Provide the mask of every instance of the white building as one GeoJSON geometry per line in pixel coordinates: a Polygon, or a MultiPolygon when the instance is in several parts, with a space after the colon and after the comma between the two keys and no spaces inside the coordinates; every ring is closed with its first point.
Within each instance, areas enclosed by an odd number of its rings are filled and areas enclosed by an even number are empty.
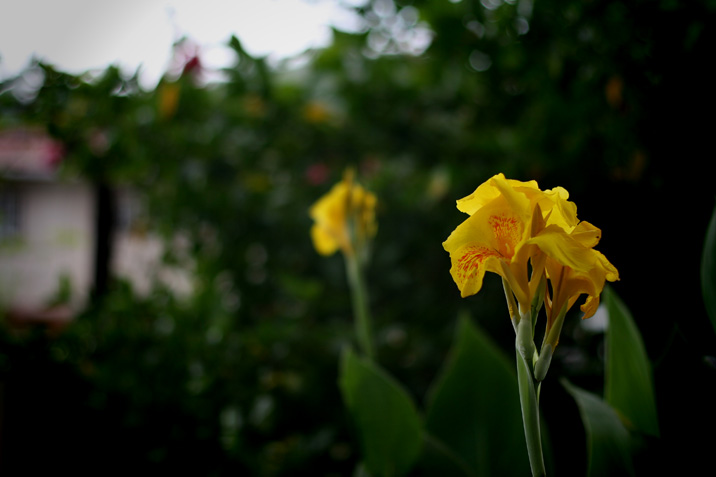
{"type": "MultiPolygon", "coordinates": [[[[29,321],[66,322],[87,303],[94,281],[95,229],[96,216],[94,190],[91,185],[77,179],[63,177],[57,172],[62,156],[62,147],[37,128],[0,131],[0,308],[16,320],[29,321]],[[58,297],[63,304],[57,307],[58,297]]],[[[127,190],[119,190],[116,195],[118,224],[115,230],[111,271],[114,275],[128,278],[139,293],[147,293],[156,279],[170,282],[178,292],[185,292],[191,289],[187,273],[159,266],[162,249],[161,241],[145,233],[137,232],[131,223],[137,209],[137,199],[127,190]]]]}

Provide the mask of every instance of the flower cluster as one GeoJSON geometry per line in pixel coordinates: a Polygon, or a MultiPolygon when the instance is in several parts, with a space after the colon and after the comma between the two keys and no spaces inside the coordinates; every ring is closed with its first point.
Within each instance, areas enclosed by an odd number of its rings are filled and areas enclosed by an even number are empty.
{"type": "Polygon", "coordinates": [[[455,229],[443,245],[450,254],[452,266],[450,272],[463,297],[475,294],[481,289],[485,273],[492,272],[500,275],[505,285],[511,317],[517,321],[543,304],[547,313],[547,332],[551,345],[555,347],[564,314],[582,294],[588,296],[581,308],[585,318],[592,316],[598,307],[600,294],[606,281],[618,281],[618,270],[595,248],[602,233],[594,226],[577,218],[576,205],[570,201],[568,191],[559,187],[542,192],[535,181],[524,182],[507,179],[500,173],[481,185],[470,195],[457,201],[457,208],[470,216],[455,229]],[[554,327],[557,333],[550,333],[554,327]]]}
{"type": "Polygon", "coordinates": [[[314,222],[310,232],[316,250],[323,255],[330,255],[340,250],[347,256],[363,256],[367,253],[368,243],[375,235],[377,228],[375,218],[376,196],[354,181],[354,174],[352,170],[345,171],[343,180],[334,186],[327,194],[322,197],[310,208],[309,213],[314,222]]]}

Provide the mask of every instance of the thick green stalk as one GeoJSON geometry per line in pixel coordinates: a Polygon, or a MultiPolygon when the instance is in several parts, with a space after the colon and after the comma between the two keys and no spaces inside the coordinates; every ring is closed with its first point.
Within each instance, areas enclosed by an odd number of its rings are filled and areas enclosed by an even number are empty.
{"type": "Polygon", "coordinates": [[[350,255],[346,254],[345,258],[348,281],[351,290],[352,302],[354,314],[354,323],[356,338],[360,347],[364,354],[368,359],[373,360],[374,354],[372,339],[372,332],[371,319],[368,304],[368,295],[361,267],[358,258],[354,255],[350,255]]]}
{"type": "Polygon", "coordinates": [[[533,477],[546,477],[542,448],[539,412],[539,401],[533,378],[531,362],[534,351],[534,345],[531,338],[531,320],[523,316],[518,327],[516,343],[516,354],[518,381],[520,401],[527,448],[533,477]],[[530,351],[527,336],[532,345],[530,351]]]}

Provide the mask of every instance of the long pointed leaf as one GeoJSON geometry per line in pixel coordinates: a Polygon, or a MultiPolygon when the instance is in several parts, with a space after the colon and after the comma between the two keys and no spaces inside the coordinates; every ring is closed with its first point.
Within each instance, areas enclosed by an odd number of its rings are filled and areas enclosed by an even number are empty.
{"type": "Polygon", "coordinates": [[[463,316],[459,321],[456,340],[450,359],[430,393],[426,415],[426,427],[429,432],[450,448],[466,463],[475,475],[529,475],[530,471],[521,417],[518,388],[513,365],[500,351],[467,317],[463,316]]]}
{"type": "Polygon", "coordinates": [[[706,233],[702,257],[701,270],[701,282],[703,299],[708,314],[715,331],[716,329],[716,208],[715,208],[706,233]]]}
{"type": "Polygon", "coordinates": [[[629,311],[613,290],[607,289],[605,293],[609,319],[606,337],[605,400],[626,419],[629,427],[653,436],[659,436],[659,430],[651,367],[641,336],[629,311]]]}
{"type": "Polygon", "coordinates": [[[404,389],[390,376],[376,365],[355,355],[352,351],[348,350],[343,354],[340,382],[340,386],[347,406],[353,418],[360,437],[365,465],[374,476],[396,476],[405,475],[411,468],[419,455],[422,444],[422,424],[413,401],[404,389]]]}
{"type": "MultiPolygon", "coordinates": [[[[576,402],[585,427],[587,438],[588,468],[587,477],[602,477],[629,476],[634,475],[630,454],[630,436],[616,412],[609,405],[596,395],[572,385],[565,379],[561,379],[562,383],[568,392],[572,395],[576,402]]],[[[582,471],[575,470],[574,474],[579,475],[582,471]]]]}

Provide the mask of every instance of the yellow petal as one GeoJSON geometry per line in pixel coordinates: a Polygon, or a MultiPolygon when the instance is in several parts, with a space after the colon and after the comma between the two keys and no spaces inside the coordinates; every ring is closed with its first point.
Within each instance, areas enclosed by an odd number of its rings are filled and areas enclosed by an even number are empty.
{"type": "Polygon", "coordinates": [[[504,184],[513,189],[539,190],[536,181],[522,182],[517,180],[507,179],[501,172],[483,183],[471,194],[457,201],[457,209],[471,215],[484,206],[504,193],[504,184]]]}
{"type": "Polygon", "coordinates": [[[563,187],[556,187],[552,189],[545,191],[541,197],[535,197],[547,217],[547,225],[557,225],[569,233],[578,224],[576,204],[568,200],[569,194],[563,187]]]}
{"type": "Polygon", "coordinates": [[[572,238],[561,228],[555,225],[550,225],[535,237],[531,238],[528,242],[537,246],[548,256],[562,265],[566,266],[578,271],[588,271],[595,266],[598,259],[594,254],[594,250],[588,247],[586,247],[576,240],[572,238]]]}
{"type": "Polygon", "coordinates": [[[452,267],[450,272],[464,297],[477,293],[481,288],[485,272],[489,271],[501,275],[508,280],[521,304],[529,303],[527,288],[527,255],[520,255],[520,263],[514,263],[515,254],[526,235],[526,216],[529,212],[529,201],[507,189],[506,192],[479,209],[458,226],[443,244],[445,250],[450,253],[452,267]],[[510,202],[516,206],[511,207],[510,202]]]}
{"type": "Polygon", "coordinates": [[[486,270],[485,263],[490,257],[496,258],[500,255],[494,250],[474,244],[467,244],[450,253],[452,265],[450,272],[454,280],[461,292],[461,296],[465,297],[476,294],[481,288],[486,270]]]}
{"type": "Polygon", "coordinates": [[[314,246],[321,255],[330,255],[336,252],[339,247],[339,242],[331,235],[327,229],[314,224],[310,231],[314,246]]]}
{"type": "Polygon", "coordinates": [[[547,274],[552,284],[552,310],[560,310],[565,303],[569,309],[582,294],[587,295],[587,300],[581,307],[585,318],[592,316],[596,311],[599,304],[599,297],[606,281],[613,281],[618,280],[618,273],[615,267],[598,251],[585,247],[581,253],[583,259],[579,269],[565,265],[562,257],[556,259],[548,254],[546,265],[547,274]]]}
{"type": "Polygon", "coordinates": [[[596,246],[601,238],[601,230],[586,221],[581,221],[574,229],[570,235],[576,240],[586,247],[592,247],[596,246]]]}

